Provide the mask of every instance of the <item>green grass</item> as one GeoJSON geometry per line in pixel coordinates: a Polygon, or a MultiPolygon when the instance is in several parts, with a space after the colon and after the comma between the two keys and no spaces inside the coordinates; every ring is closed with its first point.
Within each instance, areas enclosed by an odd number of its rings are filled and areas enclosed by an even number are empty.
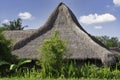
{"type": "Polygon", "coordinates": [[[96,79],[94,80],[101,79],[103,80],[108,79],[120,79],[120,70],[116,68],[116,69],[111,70],[110,68],[106,67],[102,67],[100,68],[94,65],[85,65],[80,68],[76,68],[72,63],[71,65],[64,67],[63,68],[63,72],[61,73],[62,74],[56,77],[57,76],[51,76],[47,75],[46,77],[42,77],[41,74],[42,74],[40,70],[37,71],[33,68],[30,72],[28,71],[24,71],[21,73],[22,72],[17,72],[13,75],[9,76],[9,75],[2,78],[0,80],[23,80],[21,79],[26,80],[44,80],[42,79],[47,80],[62,80],[60,79],[64,80],[68,79],[66,80],[83,80],[81,79],[86,80],[91,80],[96,79]]]}
{"type": "MultiPolygon", "coordinates": [[[[100,79],[94,78],[66,78],[68,79],[64,78],[56,78],[58,79],[50,78],[41,79],[38,77],[27,78],[21,77],[14,77],[10,78],[1,78],[0,80],[100,80],[100,79]]],[[[109,79],[104,79],[106,78],[102,79],[103,80],[107,80],[109,79]]]]}
{"type": "MultiPolygon", "coordinates": [[[[4,73],[7,75],[1,76],[3,78],[0,78],[0,80],[97,80],[101,79],[103,80],[112,79],[117,80],[115,79],[120,79],[120,63],[116,64],[116,66],[112,67],[113,68],[102,66],[104,67],[98,67],[94,65],[88,64],[86,64],[80,67],[76,66],[77,65],[73,62],[70,63],[72,64],[67,64],[63,65],[61,71],[56,73],[59,75],[55,75],[57,74],[53,72],[48,73],[52,75],[48,75],[48,74],[47,72],[45,77],[42,76],[43,72],[42,73],[41,69],[37,69],[37,71],[35,68],[29,69],[31,70],[24,68],[26,69],[22,68],[24,69],[21,68],[20,70],[16,70],[15,72],[11,73],[4,73]]],[[[2,74],[1,71],[0,73],[2,74]]]]}

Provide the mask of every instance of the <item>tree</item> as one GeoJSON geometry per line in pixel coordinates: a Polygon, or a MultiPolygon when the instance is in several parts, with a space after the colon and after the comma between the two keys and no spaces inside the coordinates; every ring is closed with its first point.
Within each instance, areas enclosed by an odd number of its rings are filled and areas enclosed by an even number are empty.
{"type": "Polygon", "coordinates": [[[0,31],[2,31],[6,30],[6,27],[0,26],[0,31]]]}
{"type": "Polygon", "coordinates": [[[117,37],[112,37],[110,40],[112,44],[111,48],[112,47],[119,47],[119,41],[117,37]]]}
{"type": "Polygon", "coordinates": [[[42,58],[40,60],[42,69],[41,73],[42,71],[42,77],[53,76],[58,76],[60,71],[61,71],[61,69],[63,61],[63,52],[64,54],[66,49],[65,42],[66,41],[61,40],[58,35],[58,31],[55,31],[55,32],[52,37],[48,38],[49,39],[44,40],[43,44],[40,46],[40,53],[42,54],[42,58]]]}
{"type": "Polygon", "coordinates": [[[120,42],[117,37],[111,37],[111,38],[108,36],[97,36],[95,37],[105,45],[108,47],[120,47],[120,42]]]}
{"type": "Polygon", "coordinates": [[[0,61],[5,61],[10,63],[14,63],[16,58],[16,57],[11,54],[12,46],[11,41],[5,38],[3,34],[2,35],[2,31],[0,31],[0,61]]]}
{"type": "Polygon", "coordinates": [[[22,30],[26,27],[29,27],[27,26],[22,26],[22,19],[18,18],[17,20],[10,21],[8,25],[7,23],[2,24],[5,30],[22,30]]]}

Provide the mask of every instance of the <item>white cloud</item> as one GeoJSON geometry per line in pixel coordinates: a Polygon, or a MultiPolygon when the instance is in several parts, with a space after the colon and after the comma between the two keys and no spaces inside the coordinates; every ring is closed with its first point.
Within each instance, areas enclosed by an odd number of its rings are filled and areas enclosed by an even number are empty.
{"type": "Polygon", "coordinates": [[[102,26],[94,26],[95,29],[102,29],[104,27],[102,26]]]}
{"type": "Polygon", "coordinates": [[[32,17],[32,15],[28,12],[22,12],[24,13],[19,13],[18,15],[20,18],[25,20],[26,19],[31,19],[32,17]]]}
{"type": "Polygon", "coordinates": [[[117,20],[116,19],[116,17],[114,15],[107,13],[99,15],[95,13],[96,14],[90,14],[86,16],[82,16],[79,18],[79,22],[81,22],[87,24],[101,23],[113,21],[117,20]]]}
{"type": "Polygon", "coordinates": [[[113,2],[116,6],[120,6],[120,0],[113,0],[113,2]]]}
{"type": "Polygon", "coordinates": [[[1,23],[8,23],[10,21],[7,19],[3,19],[5,20],[1,21],[1,23]]]}

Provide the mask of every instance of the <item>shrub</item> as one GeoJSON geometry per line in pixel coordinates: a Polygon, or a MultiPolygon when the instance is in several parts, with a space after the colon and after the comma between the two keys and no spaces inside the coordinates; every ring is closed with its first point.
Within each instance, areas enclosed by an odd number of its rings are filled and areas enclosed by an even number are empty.
{"type": "Polygon", "coordinates": [[[2,31],[0,31],[0,61],[4,61],[12,63],[16,62],[15,61],[16,57],[11,54],[12,46],[11,40],[6,39],[2,33],[2,31]]]}
{"type": "Polygon", "coordinates": [[[40,60],[42,69],[41,73],[42,77],[47,77],[50,76],[48,77],[56,76],[56,77],[60,75],[61,69],[63,62],[63,52],[64,54],[66,49],[65,42],[66,41],[61,40],[58,34],[58,31],[55,31],[52,37],[48,38],[49,39],[44,40],[43,44],[40,46],[40,53],[42,54],[42,58],[40,60]]]}
{"type": "Polygon", "coordinates": [[[4,76],[9,73],[9,68],[11,63],[15,63],[16,61],[16,56],[15,56],[11,54],[12,46],[12,45],[10,40],[6,39],[2,33],[2,31],[0,31],[0,76],[4,76]]]}

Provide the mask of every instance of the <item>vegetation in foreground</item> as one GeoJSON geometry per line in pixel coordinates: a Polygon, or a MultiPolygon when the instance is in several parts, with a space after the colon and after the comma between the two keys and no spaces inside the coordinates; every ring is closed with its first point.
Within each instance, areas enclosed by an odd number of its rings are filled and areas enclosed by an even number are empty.
{"type": "Polygon", "coordinates": [[[44,40],[43,44],[44,45],[40,46],[40,53],[42,54],[42,58],[40,59],[41,69],[42,67],[41,72],[41,77],[48,77],[46,76],[54,77],[52,76],[56,77],[59,77],[61,74],[63,63],[63,53],[64,55],[66,48],[65,43],[66,42],[60,39],[58,34],[59,34],[57,30],[56,30],[53,35],[53,36],[48,39],[44,40]]]}
{"type": "Polygon", "coordinates": [[[25,59],[21,60],[15,59],[17,58],[11,57],[14,55],[11,55],[11,43],[6,39],[5,38],[1,32],[0,35],[0,55],[0,75],[1,79],[9,80],[10,79],[20,80],[23,79],[30,79],[34,80],[39,79],[58,79],[58,80],[63,79],[68,79],[72,80],[77,79],[113,79],[120,79],[120,62],[118,62],[115,66],[109,67],[104,67],[106,66],[100,67],[98,67],[92,64],[87,63],[82,66],[77,66],[75,61],[67,61],[65,62],[63,58],[63,54],[65,53],[66,49],[66,45],[65,41],[61,40],[58,35],[59,34],[56,30],[54,34],[54,35],[48,39],[45,40],[42,46],[40,46],[40,53],[44,54],[43,55],[43,58],[36,62],[36,65],[40,65],[41,68],[40,69],[36,69],[35,66],[31,68],[25,65],[30,63],[33,61],[31,60],[25,59]],[[5,54],[7,57],[4,58],[10,58],[8,62],[7,60],[9,59],[3,59],[5,54]],[[13,63],[12,61],[13,59],[16,60],[16,63],[13,63]],[[8,56],[9,54],[10,56],[10,57],[8,56]],[[7,50],[8,52],[5,51],[7,50]],[[4,55],[1,54],[3,53],[4,55]],[[7,47],[4,47],[5,46],[7,47]]]}
{"type": "MultiPolygon", "coordinates": [[[[8,76],[1,78],[4,79],[8,79],[6,78],[10,79],[8,78],[14,79],[14,78],[19,80],[19,77],[25,79],[33,79],[31,80],[36,79],[59,79],[57,80],[62,79],[74,79],[72,80],[77,79],[91,79],[89,78],[94,79],[120,79],[120,71],[117,69],[111,70],[111,69],[106,67],[98,68],[97,66],[93,65],[89,65],[87,64],[81,67],[82,68],[75,67],[75,65],[71,64],[69,65],[68,65],[64,67],[61,67],[65,69],[64,70],[61,75],[57,77],[53,76],[50,75],[43,78],[42,76],[41,78],[41,72],[40,70],[36,71],[34,68],[29,71],[29,70],[24,71],[21,73],[22,72],[18,72],[13,76],[8,76]]],[[[52,72],[51,74],[53,74],[52,72]]]]}

